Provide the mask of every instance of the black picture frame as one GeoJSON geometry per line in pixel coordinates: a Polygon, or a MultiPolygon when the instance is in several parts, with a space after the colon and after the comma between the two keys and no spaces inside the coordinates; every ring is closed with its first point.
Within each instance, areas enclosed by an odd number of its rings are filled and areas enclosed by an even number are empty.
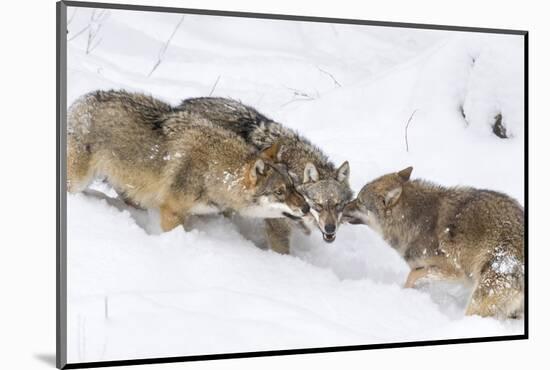
{"type": "Polygon", "coordinates": [[[60,1],[56,3],[56,34],[57,40],[56,85],[56,249],[56,366],[60,369],[69,369],[148,364],[258,357],[333,352],[456,344],[520,340],[529,339],[529,254],[528,242],[529,220],[528,141],[529,133],[528,114],[529,110],[528,83],[528,31],[522,30],[500,29],[409,23],[304,16],[180,8],[92,2],[60,1]],[[66,90],[67,76],[67,37],[66,39],[67,9],[69,7],[78,7],[142,11],[265,19],[379,26],[436,30],[516,35],[524,37],[524,166],[525,170],[524,177],[525,241],[525,273],[524,334],[518,335],[436,340],[313,348],[218,354],[169,357],[76,363],[67,363],[66,341],[67,319],[67,254],[66,235],[67,231],[66,160],[66,141],[64,133],[66,132],[67,98],[66,90]]]}

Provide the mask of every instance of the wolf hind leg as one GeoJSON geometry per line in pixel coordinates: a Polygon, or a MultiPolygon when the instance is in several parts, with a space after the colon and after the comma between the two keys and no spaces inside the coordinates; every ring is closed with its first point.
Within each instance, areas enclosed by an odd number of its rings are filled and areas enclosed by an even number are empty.
{"type": "Polygon", "coordinates": [[[466,315],[476,315],[484,317],[496,317],[500,319],[513,318],[517,318],[523,314],[524,297],[523,286],[523,274],[518,271],[504,272],[498,270],[498,266],[494,269],[491,260],[487,269],[482,272],[476,282],[476,284],[466,311],[466,315]]]}
{"type": "Polygon", "coordinates": [[[136,209],[142,210],[146,209],[141,206],[141,205],[130,198],[125,192],[115,188],[116,189],[114,189],[116,193],[118,198],[123,201],[126,205],[132,207],[136,209]]]}
{"type": "Polygon", "coordinates": [[[274,251],[281,254],[289,254],[290,242],[290,233],[291,231],[289,223],[284,219],[265,219],[266,230],[266,234],[270,248],[274,251]]]}
{"type": "Polygon", "coordinates": [[[459,280],[462,278],[462,274],[453,268],[447,266],[431,265],[416,268],[411,270],[404,285],[404,288],[414,288],[417,281],[423,278],[427,278],[435,280],[459,280]]]}
{"type": "Polygon", "coordinates": [[[69,136],[67,142],[67,190],[71,193],[76,193],[85,190],[92,180],[93,180],[94,172],[91,166],[91,153],[88,146],[78,143],[69,136]]]}

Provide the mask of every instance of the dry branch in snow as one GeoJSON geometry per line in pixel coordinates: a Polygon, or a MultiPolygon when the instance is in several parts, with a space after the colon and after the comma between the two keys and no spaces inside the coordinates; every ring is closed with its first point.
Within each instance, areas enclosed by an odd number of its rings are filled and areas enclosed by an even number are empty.
{"type": "Polygon", "coordinates": [[[405,127],[405,137],[406,149],[407,153],[409,151],[408,138],[408,129],[409,125],[417,110],[414,110],[410,116],[405,127]]]}
{"type": "Polygon", "coordinates": [[[335,85],[338,85],[336,86],[340,87],[342,86],[331,73],[325,70],[324,70],[318,66],[317,65],[317,69],[321,72],[327,75],[331,78],[335,85]]]}
{"type": "Polygon", "coordinates": [[[217,85],[221,77],[221,75],[218,75],[218,76],[213,86],[212,87],[210,92],[208,96],[212,96],[213,92],[214,92],[217,85]]]}
{"type": "Polygon", "coordinates": [[[88,31],[88,37],[86,50],[86,54],[90,53],[99,45],[103,38],[98,38],[98,36],[105,20],[108,18],[109,14],[107,10],[98,11],[94,9],[91,15],[90,22],[87,27],[88,31]]]}
{"type": "Polygon", "coordinates": [[[67,26],[69,26],[74,18],[78,10],[78,8],[74,9],[74,10],[71,15],[67,21],[67,26]]]}
{"type": "Polygon", "coordinates": [[[150,72],[149,71],[148,77],[150,77],[159,66],[162,62],[165,54],[171,42],[177,31],[183,22],[185,16],[183,14],[175,27],[172,33],[167,40],[163,45],[159,51],[157,60],[150,72]]]}
{"type": "Polygon", "coordinates": [[[315,95],[305,92],[293,88],[285,87],[288,89],[292,91],[293,92],[293,96],[291,100],[281,105],[281,107],[283,107],[290,104],[294,102],[303,101],[308,101],[316,99],[320,97],[320,95],[318,91],[315,92],[315,95]]]}

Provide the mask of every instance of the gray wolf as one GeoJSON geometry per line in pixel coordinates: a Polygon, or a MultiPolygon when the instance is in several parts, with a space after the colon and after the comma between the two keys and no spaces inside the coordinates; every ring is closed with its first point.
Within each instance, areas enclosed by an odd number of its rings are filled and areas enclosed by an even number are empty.
{"type": "MultiPolygon", "coordinates": [[[[253,108],[231,99],[210,97],[186,99],[176,109],[202,116],[219,126],[234,132],[259,149],[263,149],[278,142],[285,149],[280,153],[279,160],[287,166],[290,174],[295,180],[297,190],[304,196],[310,207],[310,215],[308,219],[312,220],[321,232],[326,242],[333,242],[340,224],[344,206],[353,196],[349,183],[350,166],[347,160],[337,168],[318,147],[296,132],[268,118],[253,108]]],[[[267,238],[274,249],[282,253],[289,253],[289,237],[291,229],[291,223],[283,219],[268,219],[266,223],[267,238]]]]}
{"type": "Polygon", "coordinates": [[[367,225],[380,234],[405,259],[411,270],[404,287],[411,288],[420,278],[448,279],[474,282],[474,289],[466,311],[466,315],[493,316],[500,318],[516,317],[522,314],[524,298],[524,210],[518,203],[507,195],[493,191],[463,187],[447,188],[422,180],[410,180],[412,166],[396,173],[387,174],[365,185],[354,200],[346,206],[344,218],[347,222],[367,225]]]}
{"type": "Polygon", "coordinates": [[[129,93],[124,91],[97,91],[85,95],[72,104],[68,113],[67,154],[68,190],[72,192],[83,191],[95,177],[105,178],[117,192],[130,202],[144,208],[160,208],[162,230],[167,231],[185,222],[189,215],[233,211],[245,216],[262,218],[281,217],[300,218],[310,210],[303,196],[295,189],[285,166],[275,160],[283,148],[279,144],[273,145],[260,152],[237,135],[210,123],[207,119],[188,112],[176,111],[161,101],[145,95],[129,93]]]}

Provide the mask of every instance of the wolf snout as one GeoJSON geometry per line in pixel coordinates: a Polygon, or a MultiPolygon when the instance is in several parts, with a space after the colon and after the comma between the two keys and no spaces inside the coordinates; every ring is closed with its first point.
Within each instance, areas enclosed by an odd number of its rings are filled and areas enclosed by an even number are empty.
{"type": "Polygon", "coordinates": [[[331,234],[335,233],[336,229],[336,226],[333,224],[326,224],[324,228],[326,233],[331,234]]]}

